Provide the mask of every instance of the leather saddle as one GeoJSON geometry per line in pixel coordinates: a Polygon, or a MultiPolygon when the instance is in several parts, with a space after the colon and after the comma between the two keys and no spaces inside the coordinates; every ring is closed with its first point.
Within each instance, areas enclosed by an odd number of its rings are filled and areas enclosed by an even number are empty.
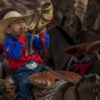
{"type": "MultiPolygon", "coordinates": [[[[28,79],[30,83],[37,87],[40,87],[38,86],[43,87],[49,86],[55,84],[55,82],[62,80],[64,79],[62,79],[58,76],[54,74],[51,72],[41,72],[39,73],[33,74],[28,78],[30,79],[28,79]]],[[[78,81],[81,77],[81,76],[75,73],[67,71],[55,71],[55,73],[59,74],[67,80],[69,81],[67,82],[71,81],[69,82],[74,82],[74,83],[78,81]]]]}
{"type": "MultiPolygon", "coordinates": [[[[55,82],[62,80],[62,79],[50,72],[39,72],[41,73],[32,74],[28,79],[30,83],[34,85],[35,89],[33,87],[34,92],[38,97],[46,93],[47,91],[47,87],[51,86],[55,84],[55,82]]],[[[9,78],[8,76],[5,80],[1,80],[0,82],[1,86],[0,84],[1,90],[4,90],[3,93],[6,89],[6,92],[9,98],[12,97],[16,98],[17,93],[14,91],[16,91],[16,87],[12,78],[11,77],[10,75],[9,78]]],[[[67,82],[72,82],[77,83],[81,78],[82,77],[78,74],[72,72],[64,71],[54,71],[58,74],[59,74],[67,80],[69,81],[67,82]]]]}
{"type": "MultiPolygon", "coordinates": [[[[63,79],[56,75],[50,72],[39,72],[41,73],[37,73],[30,76],[28,80],[29,80],[29,82],[35,86],[34,92],[36,97],[40,98],[39,97],[41,98],[42,97],[45,95],[47,95],[45,94],[49,92],[47,91],[53,88],[50,88],[54,85],[55,85],[56,82],[63,80],[63,79]]],[[[67,80],[69,81],[67,82],[77,83],[81,78],[81,76],[80,75],[73,72],[65,71],[56,71],[54,72],[60,75],[66,79],[67,80]]]]}

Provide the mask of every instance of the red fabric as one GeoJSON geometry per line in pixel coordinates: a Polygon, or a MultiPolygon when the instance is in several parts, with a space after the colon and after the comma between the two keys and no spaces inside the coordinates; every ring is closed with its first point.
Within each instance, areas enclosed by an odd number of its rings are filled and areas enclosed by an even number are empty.
{"type": "MultiPolygon", "coordinates": [[[[80,68],[81,65],[81,68],[78,74],[81,74],[79,75],[84,76],[87,70],[93,62],[94,62],[95,58],[86,63],[82,64],[76,64],[74,67],[73,73],[74,72],[76,72],[78,68],[80,68]]],[[[62,70],[67,70],[67,68],[66,68],[69,61],[72,56],[70,56],[67,60],[65,64],[62,68],[64,69],[62,70]]],[[[85,50],[83,49],[85,48],[80,48],[78,51],[73,54],[75,56],[79,53],[85,50]]]]}
{"type": "Polygon", "coordinates": [[[48,33],[49,31],[56,27],[56,25],[52,24],[53,25],[49,27],[46,32],[48,33]]]}
{"type": "Polygon", "coordinates": [[[0,44],[0,50],[3,50],[3,46],[4,45],[0,44]]]}
{"type": "Polygon", "coordinates": [[[39,35],[43,43],[44,48],[46,46],[46,42],[44,38],[46,34],[41,34],[43,35],[39,35]]]}
{"type": "Polygon", "coordinates": [[[4,45],[0,44],[0,56],[3,52],[3,46],[4,45]]]}
{"type": "Polygon", "coordinates": [[[62,68],[63,70],[67,70],[67,65],[68,63],[72,56],[74,56],[75,56],[79,53],[85,49],[82,48],[80,49],[76,52],[73,53],[75,54],[71,54],[73,55],[68,57],[68,58],[66,62],[62,68]]]}
{"type": "MultiPolygon", "coordinates": [[[[41,64],[43,63],[43,61],[36,51],[35,50],[35,54],[31,56],[25,56],[25,49],[26,43],[25,45],[26,41],[26,40],[24,36],[20,36],[18,40],[18,42],[19,42],[23,43],[23,47],[24,45],[22,52],[21,59],[19,60],[11,59],[13,58],[9,57],[6,56],[9,62],[9,67],[12,71],[13,70],[20,67],[25,65],[26,62],[33,60],[41,64]]],[[[5,55],[6,55],[6,54],[5,53],[5,55]]]]}
{"type": "Polygon", "coordinates": [[[48,49],[45,49],[40,51],[40,55],[43,59],[44,63],[48,63],[47,62],[49,58],[49,56],[48,49]]]}
{"type": "Polygon", "coordinates": [[[55,23],[55,21],[54,16],[53,16],[50,22],[51,24],[55,23]]]}
{"type": "Polygon", "coordinates": [[[74,68],[73,72],[77,72],[75,71],[81,66],[82,66],[81,69],[79,73],[82,77],[83,75],[84,77],[85,73],[90,66],[94,61],[96,59],[92,59],[92,60],[84,64],[76,64],[74,68]]]}
{"type": "Polygon", "coordinates": [[[0,22],[2,19],[4,18],[0,18],[0,22]]]}
{"type": "Polygon", "coordinates": [[[18,38],[18,42],[21,42],[23,45],[23,51],[25,49],[26,45],[26,40],[25,36],[21,36],[18,38]]]}

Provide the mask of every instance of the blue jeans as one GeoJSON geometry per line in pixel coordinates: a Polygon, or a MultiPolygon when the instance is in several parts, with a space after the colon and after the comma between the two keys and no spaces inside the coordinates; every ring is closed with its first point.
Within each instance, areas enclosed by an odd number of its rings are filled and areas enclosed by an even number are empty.
{"type": "Polygon", "coordinates": [[[39,72],[43,71],[42,70],[42,68],[38,63],[38,67],[34,69],[28,69],[28,68],[24,66],[17,69],[13,71],[13,77],[15,81],[15,83],[18,89],[18,93],[17,100],[27,100],[29,93],[31,92],[32,86],[28,81],[28,77],[33,74],[39,72]]]}

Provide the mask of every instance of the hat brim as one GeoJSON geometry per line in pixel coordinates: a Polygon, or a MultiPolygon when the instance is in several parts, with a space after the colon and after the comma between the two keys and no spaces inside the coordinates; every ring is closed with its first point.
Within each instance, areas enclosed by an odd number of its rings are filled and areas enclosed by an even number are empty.
{"type": "Polygon", "coordinates": [[[89,43],[82,43],[84,44],[80,44],[72,46],[68,48],[66,48],[65,52],[68,54],[75,54],[78,50],[82,49],[86,50],[86,49],[89,45],[89,43]]]}
{"type": "Polygon", "coordinates": [[[100,40],[93,42],[86,48],[88,49],[86,49],[88,54],[92,54],[96,51],[100,50],[100,40]]]}
{"type": "Polygon", "coordinates": [[[31,15],[18,17],[13,17],[6,19],[0,21],[0,44],[3,44],[6,38],[6,34],[5,31],[8,26],[15,21],[20,19],[24,19],[27,26],[28,25],[29,26],[32,22],[34,20],[35,16],[34,14],[31,15]]]}

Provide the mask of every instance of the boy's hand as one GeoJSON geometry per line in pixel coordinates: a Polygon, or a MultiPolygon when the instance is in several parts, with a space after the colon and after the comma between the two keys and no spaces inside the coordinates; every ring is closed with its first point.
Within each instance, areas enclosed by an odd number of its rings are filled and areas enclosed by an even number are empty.
{"type": "Polygon", "coordinates": [[[26,36],[28,32],[28,26],[24,25],[23,26],[21,29],[21,36],[26,36]]]}

